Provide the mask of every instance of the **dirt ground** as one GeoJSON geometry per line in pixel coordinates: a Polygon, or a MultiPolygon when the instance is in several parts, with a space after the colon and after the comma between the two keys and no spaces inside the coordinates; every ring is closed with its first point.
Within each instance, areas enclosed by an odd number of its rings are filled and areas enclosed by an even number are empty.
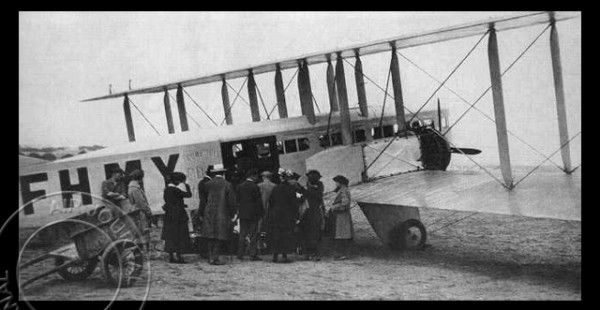
{"type": "MultiPolygon", "coordinates": [[[[168,264],[160,252],[150,260],[150,272],[133,287],[120,289],[117,300],[143,300],[147,292],[148,300],[405,300],[581,300],[581,222],[576,222],[483,214],[475,214],[448,227],[444,226],[471,214],[421,208],[421,217],[428,231],[427,247],[424,251],[406,252],[393,252],[378,239],[357,206],[353,211],[356,235],[351,258],[344,261],[335,261],[328,252],[321,262],[305,261],[299,256],[291,256],[295,261],[290,264],[277,264],[270,262],[270,255],[263,256],[263,261],[253,262],[227,257],[228,265],[214,266],[194,255],[186,255],[187,264],[168,264]]],[[[80,282],[68,282],[54,274],[27,287],[20,296],[29,300],[109,300],[115,296],[115,289],[104,283],[100,267],[88,279],[80,282]]],[[[21,282],[52,266],[50,262],[36,265],[21,271],[21,282]]],[[[40,254],[41,250],[25,250],[23,260],[40,254]]],[[[159,228],[152,228],[156,247],[162,247],[159,237],[159,228]]],[[[324,246],[326,253],[330,247],[330,240],[325,240],[324,246]]]]}

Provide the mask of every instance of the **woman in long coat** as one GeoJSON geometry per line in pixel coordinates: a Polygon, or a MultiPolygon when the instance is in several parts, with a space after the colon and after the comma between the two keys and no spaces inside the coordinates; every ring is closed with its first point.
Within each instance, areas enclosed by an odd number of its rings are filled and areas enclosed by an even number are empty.
{"type": "Polygon", "coordinates": [[[186,177],[183,173],[178,172],[174,172],[171,176],[163,196],[165,203],[163,207],[165,214],[162,236],[165,241],[165,246],[164,250],[169,253],[169,263],[185,263],[181,255],[190,247],[189,231],[188,224],[189,217],[185,209],[184,198],[188,198],[192,196],[189,184],[185,183],[186,177]],[[176,186],[184,182],[186,189],[185,193],[176,186]],[[173,257],[175,252],[178,258],[173,257]]]}
{"type": "Polygon", "coordinates": [[[297,183],[298,175],[289,171],[282,172],[282,182],[275,187],[272,192],[269,201],[269,230],[268,234],[269,240],[269,246],[272,250],[273,254],[273,262],[278,262],[278,255],[282,254],[283,263],[292,262],[288,259],[287,254],[293,252],[295,248],[296,242],[294,234],[294,230],[299,220],[299,210],[300,200],[297,194],[297,183]]]}
{"type": "Polygon", "coordinates": [[[316,260],[320,260],[320,251],[319,246],[322,236],[321,232],[324,220],[324,209],[323,211],[324,204],[323,199],[324,187],[323,183],[318,180],[322,177],[317,170],[310,170],[307,174],[308,179],[304,197],[307,201],[308,205],[308,209],[301,215],[300,228],[301,242],[304,253],[307,260],[311,258],[311,256],[316,260]]]}
{"type": "Polygon", "coordinates": [[[150,233],[152,214],[148,201],[142,186],[144,175],[144,171],[136,168],[130,175],[131,180],[128,185],[128,198],[131,205],[134,210],[140,210],[139,214],[140,220],[140,227],[137,228],[142,232],[141,240],[142,247],[149,251],[151,250],[150,243],[151,240],[150,233]]]}
{"type": "Polygon", "coordinates": [[[350,210],[351,198],[348,186],[349,180],[343,176],[339,175],[333,178],[336,184],[336,190],[337,194],[332,204],[331,208],[334,225],[334,232],[333,236],[336,254],[334,258],[341,260],[346,259],[347,249],[354,236],[354,232],[350,210]]]}

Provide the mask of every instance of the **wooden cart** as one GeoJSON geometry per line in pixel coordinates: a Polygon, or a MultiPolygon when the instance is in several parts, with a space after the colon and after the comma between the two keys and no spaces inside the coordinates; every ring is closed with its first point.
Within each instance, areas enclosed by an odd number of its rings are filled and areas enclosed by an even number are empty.
{"type": "Polygon", "coordinates": [[[37,257],[22,264],[22,269],[47,259],[53,258],[55,262],[55,267],[22,283],[22,287],[56,272],[67,281],[80,281],[89,277],[100,262],[103,275],[108,283],[125,287],[133,285],[143,271],[144,255],[139,245],[140,210],[125,213],[119,210],[100,207],[92,214],[86,213],[70,218],[77,221],[67,221],[61,224],[67,231],[73,243],[37,257]],[[84,225],[80,221],[89,223],[84,225]]]}

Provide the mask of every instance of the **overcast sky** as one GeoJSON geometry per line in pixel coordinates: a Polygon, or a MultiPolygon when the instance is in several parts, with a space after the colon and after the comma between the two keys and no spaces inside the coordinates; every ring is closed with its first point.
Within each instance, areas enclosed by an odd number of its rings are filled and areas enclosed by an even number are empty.
{"type": "MultiPolygon", "coordinates": [[[[19,22],[19,144],[49,146],[67,146],[100,144],[109,146],[128,143],[121,99],[81,103],[85,99],[108,94],[108,85],[112,84],[113,91],[126,90],[130,78],[133,88],[157,85],[320,51],[510,14],[514,12],[137,12],[20,12],[19,22]]],[[[548,38],[549,30],[504,79],[509,129],[549,153],[558,145],[556,114],[548,38]],[[556,142],[542,143],[545,136],[556,142]]],[[[581,18],[558,23],[565,80],[570,136],[581,130],[581,18]]],[[[442,81],[480,37],[475,37],[400,51],[442,81]]],[[[490,84],[485,39],[447,84],[472,102],[490,84]]],[[[416,110],[438,85],[408,62],[400,59],[406,105],[416,110]]],[[[493,150],[495,135],[493,124],[476,112],[471,112],[464,123],[456,127],[455,139],[493,150]]],[[[499,32],[499,40],[501,63],[504,69],[544,28],[544,24],[515,31],[499,32]]],[[[196,101],[219,122],[223,117],[219,83],[188,88],[196,101]]],[[[161,94],[130,97],[163,135],[167,133],[161,94]]],[[[363,58],[364,72],[384,88],[390,55],[386,53],[363,58]]],[[[311,67],[312,84],[320,109],[328,112],[324,65],[311,67]]],[[[271,73],[255,77],[268,109],[276,102],[271,73]]],[[[441,90],[438,95],[444,107],[450,109],[451,119],[461,114],[467,106],[448,91],[441,90]]],[[[133,118],[137,140],[157,135],[132,106],[133,118]]],[[[286,94],[291,116],[300,114],[297,96],[297,85],[294,80],[286,94]]],[[[234,123],[250,122],[248,105],[239,100],[233,109],[234,123]]],[[[207,128],[213,125],[187,97],[187,111],[203,126],[207,128]]],[[[382,105],[383,94],[367,80],[368,104],[382,105]]],[[[345,66],[351,106],[357,103],[352,68],[345,66]]],[[[483,111],[494,116],[489,94],[480,104],[483,111]]],[[[286,82],[292,77],[294,70],[286,70],[283,75],[286,82]]],[[[179,131],[177,111],[173,104],[176,131],[179,131]]],[[[190,118],[190,130],[200,130],[190,118]]],[[[244,80],[230,81],[236,89],[244,80]]],[[[579,153],[580,140],[576,138],[574,146],[579,153]]],[[[247,99],[247,89],[240,93],[247,99]]]]}

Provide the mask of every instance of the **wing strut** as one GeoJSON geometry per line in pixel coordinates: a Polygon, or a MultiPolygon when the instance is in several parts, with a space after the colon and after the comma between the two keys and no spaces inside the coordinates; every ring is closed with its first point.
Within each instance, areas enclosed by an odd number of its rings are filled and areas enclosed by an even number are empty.
{"type": "Polygon", "coordinates": [[[128,95],[125,95],[123,105],[126,124],[126,126],[128,134],[129,142],[134,142],[135,140],[135,135],[134,128],[132,120],[131,110],[128,95]]]}
{"type": "Polygon", "coordinates": [[[564,91],[563,87],[562,68],[560,56],[559,40],[554,18],[554,13],[551,16],[551,23],[550,46],[554,80],[556,101],[559,132],[560,144],[565,146],[561,150],[561,155],[564,167],[563,169],[568,175],[573,171],[571,167],[570,148],[567,142],[569,136],[568,131],[566,111],[564,91]]]}
{"type": "Polygon", "coordinates": [[[306,116],[310,124],[315,124],[316,121],[313,103],[313,98],[312,94],[308,64],[305,59],[298,62],[299,69],[297,83],[298,81],[298,87],[300,99],[302,115],[306,116]]]}
{"type": "Polygon", "coordinates": [[[229,99],[227,83],[225,79],[226,78],[223,78],[222,83],[221,92],[225,117],[226,124],[228,125],[232,125],[233,123],[232,117],[230,112],[230,108],[231,108],[229,99]]]}
{"type": "Polygon", "coordinates": [[[183,89],[181,85],[180,83],[177,88],[176,98],[181,126],[182,133],[184,131],[188,131],[189,129],[187,119],[186,110],[183,93],[183,89]]]}
{"type": "MultiPolygon", "coordinates": [[[[283,119],[288,117],[286,101],[285,95],[285,91],[281,69],[279,65],[277,66],[275,77],[275,85],[277,101],[277,105],[279,114],[279,117],[283,119]]],[[[268,114],[270,115],[272,112],[268,114]]]]}
{"type": "Polygon", "coordinates": [[[169,94],[167,89],[165,89],[164,99],[163,99],[167,124],[169,134],[173,134],[175,132],[172,115],[171,109],[170,102],[169,94]]]}
{"type": "Polygon", "coordinates": [[[345,76],[343,63],[344,59],[343,59],[340,51],[337,55],[335,78],[338,96],[338,100],[340,111],[340,120],[342,140],[343,145],[348,145],[352,144],[352,134],[351,129],[350,114],[348,102],[347,88],[346,87],[345,76]]]}
{"type": "Polygon", "coordinates": [[[505,184],[509,189],[513,188],[513,180],[511,168],[509,148],[506,121],[501,75],[500,64],[497,41],[496,32],[492,23],[490,29],[488,43],[488,56],[489,60],[490,76],[492,87],[492,91],[496,128],[498,143],[501,171],[505,184]]]}

